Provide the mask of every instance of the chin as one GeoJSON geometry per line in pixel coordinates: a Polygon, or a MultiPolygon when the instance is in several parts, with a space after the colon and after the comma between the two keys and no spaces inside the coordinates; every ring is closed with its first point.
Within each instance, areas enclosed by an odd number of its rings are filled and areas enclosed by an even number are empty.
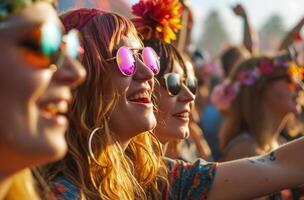
{"type": "Polygon", "coordinates": [[[145,120],[141,123],[142,122],[137,121],[137,124],[144,124],[143,128],[142,126],[142,131],[140,132],[150,131],[154,129],[155,129],[155,128],[157,124],[156,119],[153,115],[153,117],[151,117],[145,120]]]}
{"type": "Polygon", "coordinates": [[[44,162],[51,162],[56,161],[63,158],[66,155],[67,151],[68,150],[66,141],[64,137],[59,137],[61,138],[57,138],[50,141],[47,141],[45,145],[41,148],[40,152],[40,156],[46,158],[44,162]]]}

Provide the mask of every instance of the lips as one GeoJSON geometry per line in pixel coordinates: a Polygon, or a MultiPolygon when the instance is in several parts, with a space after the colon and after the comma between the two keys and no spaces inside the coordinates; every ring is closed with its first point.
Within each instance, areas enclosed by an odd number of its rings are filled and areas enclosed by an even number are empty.
{"type": "Polygon", "coordinates": [[[58,116],[64,116],[67,114],[69,106],[70,100],[71,99],[53,98],[51,99],[47,99],[39,103],[39,108],[43,116],[47,118],[50,118],[58,116]]]}
{"type": "Polygon", "coordinates": [[[184,120],[188,120],[190,117],[190,111],[186,110],[179,112],[175,114],[173,114],[173,116],[184,120]]]}
{"type": "Polygon", "coordinates": [[[128,101],[137,103],[146,104],[150,104],[151,102],[151,90],[149,89],[141,89],[133,93],[129,96],[127,97],[128,101]]]}

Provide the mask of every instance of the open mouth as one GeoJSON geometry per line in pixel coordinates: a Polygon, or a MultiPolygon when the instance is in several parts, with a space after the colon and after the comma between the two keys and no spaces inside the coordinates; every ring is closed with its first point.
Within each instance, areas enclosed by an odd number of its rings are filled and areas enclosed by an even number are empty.
{"type": "Polygon", "coordinates": [[[59,101],[52,101],[43,103],[40,107],[41,112],[43,116],[47,118],[51,118],[59,116],[66,116],[66,115],[68,111],[68,106],[69,106],[67,101],[61,100],[59,101]]]}
{"type": "Polygon", "coordinates": [[[190,117],[190,112],[188,111],[182,111],[184,112],[179,112],[179,113],[172,115],[175,117],[177,117],[184,120],[188,120],[190,117]]]}
{"type": "Polygon", "coordinates": [[[135,94],[129,96],[128,99],[131,102],[139,103],[144,104],[150,104],[151,102],[151,95],[149,91],[147,90],[143,90],[145,91],[135,93],[135,94]]]}

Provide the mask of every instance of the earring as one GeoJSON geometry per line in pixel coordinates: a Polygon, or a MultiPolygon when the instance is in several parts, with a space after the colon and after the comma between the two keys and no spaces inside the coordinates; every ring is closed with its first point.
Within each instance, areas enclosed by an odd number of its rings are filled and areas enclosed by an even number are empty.
{"type": "Polygon", "coordinates": [[[99,165],[98,161],[97,160],[94,155],[93,151],[92,150],[92,140],[94,135],[98,130],[102,129],[102,127],[98,127],[94,129],[90,134],[88,142],[88,147],[90,156],[95,162],[95,163],[99,165]]]}

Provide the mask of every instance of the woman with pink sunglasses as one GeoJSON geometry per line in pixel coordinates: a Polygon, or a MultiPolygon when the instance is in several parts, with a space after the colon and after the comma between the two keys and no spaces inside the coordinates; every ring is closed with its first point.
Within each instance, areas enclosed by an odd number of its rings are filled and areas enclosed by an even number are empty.
{"type": "Polygon", "coordinates": [[[155,151],[159,145],[157,140],[150,132],[156,125],[151,98],[154,85],[154,76],[159,70],[159,65],[156,54],[152,48],[143,46],[131,21],[117,14],[109,13],[94,9],[79,9],[65,13],[61,18],[67,31],[76,27],[80,32],[85,52],[82,59],[82,63],[86,68],[88,77],[84,84],[78,87],[75,91],[70,114],[71,122],[66,135],[69,147],[68,154],[63,160],[49,166],[48,171],[51,176],[49,182],[55,195],[59,199],[79,199],[83,197],[87,199],[146,199],[146,190],[157,192],[157,177],[159,173],[161,155],[160,151],[155,151]]]}
{"type": "Polygon", "coordinates": [[[0,19],[0,41],[1,45],[0,54],[0,90],[1,94],[0,103],[0,130],[1,135],[0,154],[2,160],[0,166],[0,199],[39,199],[38,191],[30,169],[46,163],[62,158],[68,149],[64,135],[68,125],[68,121],[65,115],[67,113],[71,98],[71,90],[83,81],[86,73],[81,64],[76,60],[80,49],[78,36],[75,30],[64,36],[61,23],[51,3],[42,1],[9,1],[5,0],[0,3],[1,14],[0,19]]]}

